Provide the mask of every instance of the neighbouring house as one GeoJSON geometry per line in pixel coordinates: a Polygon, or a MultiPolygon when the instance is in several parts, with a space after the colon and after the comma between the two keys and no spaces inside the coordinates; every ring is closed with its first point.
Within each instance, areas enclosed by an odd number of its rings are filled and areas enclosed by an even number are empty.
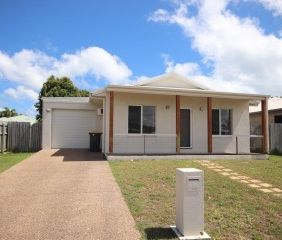
{"type": "MultiPolygon", "coordinates": [[[[279,149],[282,153],[282,137],[281,139],[282,133],[282,98],[276,97],[272,97],[268,99],[268,114],[270,133],[273,132],[269,136],[270,146],[270,150],[279,149]]],[[[251,142],[252,147],[250,148],[255,151],[260,148],[261,142],[259,137],[262,135],[262,113],[261,102],[254,105],[250,105],[249,112],[250,110],[250,129],[251,135],[254,135],[251,142]]]]}
{"type": "MultiPolygon", "coordinates": [[[[282,123],[282,98],[277,97],[273,97],[268,99],[268,112],[269,124],[276,123],[282,123]]],[[[251,104],[249,108],[250,116],[250,123],[251,133],[261,133],[261,104],[259,101],[258,104],[252,105],[251,104]]]]}
{"type": "Polygon", "coordinates": [[[3,123],[12,122],[27,122],[32,123],[30,124],[36,123],[36,119],[35,118],[24,115],[16,115],[18,116],[10,117],[4,117],[0,118],[0,123],[5,122],[3,123]]]}
{"type": "MultiPolygon", "coordinates": [[[[43,148],[89,148],[89,132],[102,132],[101,148],[103,153],[107,156],[116,155],[158,154],[160,155],[171,154],[250,154],[249,102],[258,100],[263,102],[263,107],[267,105],[268,95],[223,92],[211,90],[193,81],[175,73],[168,73],[142,82],[134,85],[108,85],[103,89],[92,92],[88,98],[60,98],[52,97],[43,99],[43,148]]],[[[268,133],[266,108],[263,108],[264,117],[264,153],[268,153],[268,133]]]]}

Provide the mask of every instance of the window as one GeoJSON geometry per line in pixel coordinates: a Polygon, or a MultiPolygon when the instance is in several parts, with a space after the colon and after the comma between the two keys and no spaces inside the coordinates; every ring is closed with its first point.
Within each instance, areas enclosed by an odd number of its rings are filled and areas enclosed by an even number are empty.
{"type": "Polygon", "coordinates": [[[219,135],[219,122],[220,124],[219,115],[219,109],[213,109],[212,112],[212,134],[215,135],[219,135]]]}
{"type": "Polygon", "coordinates": [[[139,134],[143,133],[144,134],[154,134],[155,132],[155,106],[129,106],[128,109],[128,133],[132,133],[139,134]]]}
{"type": "Polygon", "coordinates": [[[277,115],[275,116],[274,117],[274,123],[282,123],[282,115],[277,115]]]}
{"type": "Polygon", "coordinates": [[[183,148],[191,148],[191,109],[180,109],[180,147],[183,148]]]}
{"type": "Polygon", "coordinates": [[[213,109],[212,112],[212,131],[213,135],[231,135],[232,133],[232,120],[231,122],[232,116],[232,110],[230,109],[213,109]]]}
{"type": "Polygon", "coordinates": [[[155,107],[153,106],[143,106],[143,133],[148,134],[154,134],[155,132],[155,107]]]}
{"type": "Polygon", "coordinates": [[[141,106],[129,106],[128,111],[128,133],[141,133],[141,106]]]}

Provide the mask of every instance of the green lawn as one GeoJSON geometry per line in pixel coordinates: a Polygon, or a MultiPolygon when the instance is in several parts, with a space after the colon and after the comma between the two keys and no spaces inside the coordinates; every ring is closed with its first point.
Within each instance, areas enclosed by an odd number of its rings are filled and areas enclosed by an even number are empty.
{"type": "Polygon", "coordinates": [[[234,160],[216,161],[216,163],[220,164],[237,172],[266,182],[272,184],[276,187],[282,188],[282,156],[277,156],[271,155],[273,156],[270,156],[269,160],[263,160],[251,161],[253,160],[246,161],[234,160]]]}
{"type": "Polygon", "coordinates": [[[168,226],[175,223],[175,169],[179,167],[195,167],[205,170],[205,220],[206,224],[205,231],[215,239],[281,239],[282,233],[282,211],[281,198],[260,192],[245,185],[234,181],[211,170],[205,169],[196,162],[180,160],[157,160],[149,161],[111,161],[110,165],[114,174],[138,227],[144,239],[176,239],[168,226]]]}
{"type": "Polygon", "coordinates": [[[2,172],[16,164],[28,157],[33,153],[9,153],[1,154],[0,152],[0,172],[2,172]]]}

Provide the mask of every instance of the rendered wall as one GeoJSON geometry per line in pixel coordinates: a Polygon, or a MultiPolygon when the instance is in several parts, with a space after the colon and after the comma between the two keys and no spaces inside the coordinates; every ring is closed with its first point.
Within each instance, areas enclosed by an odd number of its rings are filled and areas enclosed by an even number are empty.
{"type": "Polygon", "coordinates": [[[42,147],[43,149],[47,149],[51,148],[51,142],[52,122],[52,110],[55,109],[60,109],[89,110],[95,110],[99,107],[94,105],[89,102],[85,103],[67,102],[47,102],[43,101],[42,122],[42,147]]]}
{"type": "Polygon", "coordinates": [[[247,100],[213,99],[212,106],[213,104],[213,108],[225,108],[232,109],[232,136],[213,136],[213,153],[236,153],[236,136],[238,140],[238,153],[250,153],[250,141],[249,106],[249,101],[247,100]]]}
{"type": "MultiPolygon", "coordinates": [[[[114,134],[113,153],[128,154],[149,154],[158,153],[163,154],[176,152],[176,137],[175,132],[176,126],[175,103],[175,96],[170,96],[143,94],[135,94],[114,92],[114,134]],[[151,135],[145,134],[128,134],[128,105],[141,105],[156,106],[156,134],[151,135]]],[[[228,108],[232,109],[232,126],[233,134],[230,136],[213,136],[213,153],[236,153],[236,135],[238,139],[238,149],[239,153],[250,153],[249,126],[249,100],[219,99],[213,98],[213,108],[228,108]]],[[[191,108],[192,118],[192,147],[180,150],[181,153],[207,153],[207,99],[194,97],[181,97],[180,103],[181,108],[191,108]]],[[[108,137],[109,97],[107,97],[105,114],[106,114],[106,153],[108,153],[108,137]]]]}
{"type": "Polygon", "coordinates": [[[175,153],[176,146],[175,123],[176,119],[175,106],[175,96],[170,96],[142,94],[119,93],[115,92],[114,95],[114,140],[113,149],[114,153],[133,153],[137,154],[164,153],[175,153]],[[156,134],[151,135],[149,134],[128,134],[128,105],[139,105],[156,106],[156,134]]]}

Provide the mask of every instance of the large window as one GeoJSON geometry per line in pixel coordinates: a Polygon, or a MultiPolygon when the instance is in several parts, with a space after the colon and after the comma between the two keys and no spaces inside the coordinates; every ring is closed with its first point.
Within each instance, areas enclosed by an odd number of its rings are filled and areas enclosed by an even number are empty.
{"type": "Polygon", "coordinates": [[[143,133],[144,134],[154,134],[155,132],[155,106],[129,106],[128,109],[128,133],[132,133],[139,134],[143,133]]]}
{"type": "Polygon", "coordinates": [[[213,135],[231,135],[232,133],[232,110],[230,109],[213,109],[212,112],[212,131],[213,135]]]}

